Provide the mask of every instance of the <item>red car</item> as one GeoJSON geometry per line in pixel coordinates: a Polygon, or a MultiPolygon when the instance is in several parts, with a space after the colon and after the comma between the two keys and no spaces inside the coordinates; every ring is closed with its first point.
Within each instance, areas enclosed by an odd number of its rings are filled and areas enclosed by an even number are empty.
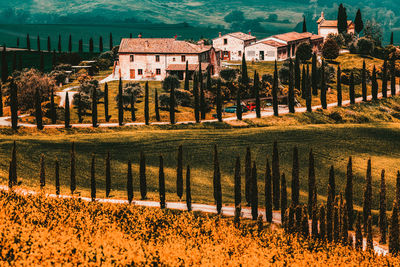
{"type": "Polygon", "coordinates": [[[256,108],[256,104],[254,103],[248,103],[246,106],[249,111],[254,111],[256,108]]]}

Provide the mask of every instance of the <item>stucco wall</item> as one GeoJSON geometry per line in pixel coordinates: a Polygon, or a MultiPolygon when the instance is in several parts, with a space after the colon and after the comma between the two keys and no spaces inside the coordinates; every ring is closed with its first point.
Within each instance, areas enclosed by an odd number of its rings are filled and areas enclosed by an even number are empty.
{"type": "Polygon", "coordinates": [[[277,57],[277,48],[272,46],[267,45],[262,43],[257,43],[259,44],[254,44],[250,46],[246,47],[245,52],[246,50],[246,60],[251,61],[261,61],[260,56],[260,51],[264,51],[264,60],[262,61],[273,61],[278,58],[277,57]]]}
{"type": "Polygon", "coordinates": [[[213,40],[213,47],[222,51],[229,51],[230,53],[231,60],[237,61],[242,59],[242,54],[240,53],[243,53],[245,44],[242,40],[227,35],[213,40]],[[224,39],[227,39],[227,45],[224,45],[224,39]]]}

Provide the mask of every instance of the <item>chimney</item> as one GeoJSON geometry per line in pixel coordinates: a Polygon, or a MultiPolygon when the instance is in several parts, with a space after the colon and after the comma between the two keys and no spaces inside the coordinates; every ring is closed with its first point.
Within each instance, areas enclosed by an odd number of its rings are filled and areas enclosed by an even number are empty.
{"type": "Polygon", "coordinates": [[[222,33],[220,31],[219,33],[219,37],[222,37],[222,33]]]}
{"type": "Polygon", "coordinates": [[[197,42],[198,46],[199,44],[201,48],[204,48],[205,42],[204,40],[201,40],[197,42]]]}
{"type": "Polygon", "coordinates": [[[251,35],[252,35],[252,34],[250,30],[248,34],[251,35]]]}
{"type": "Polygon", "coordinates": [[[324,19],[324,12],[322,10],[321,14],[321,18],[324,19]]]}
{"type": "Polygon", "coordinates": [[[178,36],[176,35],[175,35],[174,38],[176,41],[178,36]]]}
{"type": "Polygon", "coordinates": [[[145,42],[145,47],[148,48],[149,48],[149,41],[147,39],[145,42]]]}
{"type": "Polygon", "coordinates": [[[138,38],[142,38],[142,33],[139,33],[138,38]]]}

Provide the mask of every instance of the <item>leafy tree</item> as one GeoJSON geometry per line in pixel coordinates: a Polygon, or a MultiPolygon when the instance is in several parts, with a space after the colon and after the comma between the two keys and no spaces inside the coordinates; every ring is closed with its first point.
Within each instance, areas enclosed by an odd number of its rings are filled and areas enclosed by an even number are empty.
{"type": "Polygon", "coordinates": [[[274,76],[272,89],[273,105],[274,116],[278,116],[279,115],[278,104],[278,95],[277,97],[278,91],[278,76],[277,63],[275,60],[274,76]]]}
{"type": "Polygon", "coordinates": [[[118,95],[118,116],[119,126],[122,126],[123,124],[123,120],[124,116],[123,112],[123,102],[122,93],[123,95],[122,86],[122,81],[121,76],[119,80],[118,95]]]}
{"type": "Polygon", "coordinates": [[[91,166],[91,200],[94,201],[96,200],[96,188],[95,171],[95,156],[93,153],[92,157],[91,166]]]}
{"type": "Polygon", "coordinates": [[[394,43],[394,34],[395,33],[391,32],[390,41],[390,45],[393,45],[394,43]]]}
{"type": "Polygon", "coordinates": [[[73,195],[75,190],[76,190],[76,166],[75,147],[75,143],[73,142],[71,146],[70,159],[70,187],[71,195],[73,195]]]}
{"type": "Polygon", "coordinates": [[[360,9],[358,9],[356,15],[354,22],[355,26],[355,31],[358,33],[356,34],[360,34],[364,27],[364,23],[363,22],[361,13],[360,9]]]}
{"type": "Polygon", "coordinates": [[[272,183],[271,170],[268,158],[267,159],[265,175],[265,208],[266,218],[267,222],[271,223],[272,221],[272,183]]]}
{"type": "Polygon", "coordinates": [[[373,241],[372,232],[372,218],[373,217],[369,216],[367,222],[367,246],[366,250],[371,252],[374,251],[373,241]]]}
{"type": "Polygon", "coordinates": [[[110,152],[107,152],[106,163],[106,168],[105,172],[106,176],[105,180],[106,182],[106,198],[108,198],[110,194],[111,190],[111,159],[110,152]]]}
{"type": "Polygon", "coordinates": [[[127,192],[128,200],[129,204],[131,204],[133,199],[133,186],[132,169],[132,165],[130,159],[128,162],[127,183],[127,192]]]}
{"type": "Polygon", "coordinates": [[[81,39],[79,40],[78,49],[79,53],[83,53],[83,40],[81,39]]]}
{"type": "Polygon", "coordinates": [[[302,72],[301,89],[301,96],[303,99],[307,99],[307,91],[306,93],[307,80],[305,67],[303,64],[302,72]]]}
{"type": "Polygon", "coordinates": [[[355,97],[354,80],[354,74],[355,73],[351,72],[350,77],[349,93],[350,99],[350,104],[355,104],[355,97]]]}
{"type": "Polygon", "coordinates": [[[366,64],[364,59],[363,63],[362,76],[362,95],[363,101],[367,101],[367,92],[366,75],[367,75],[366,70],[366,64]]]}
{"type": "Polygon", "coordinates": [[[324,58],[328,60],[332,60],[336,59],[339,55],[340,48],[336,41],[334,39],[330,38],[328,38],[324,43],[322,49],[322,54],[324,58]]]}
{"type": "Polygon", "coordinates": [[[371,159],[369,159],[368,162],[366,178],[366,182],[364,192],[363,209],[364,229],[364,234],[367,235],[367,230],[368,219],[371,215],[371,208],[372,202],[371,204],[372,198],[372,188],[371,163],[371,159]]]}
{"type": "Polygon", "coordinates": [[[59,167],[59,163],[58,159],[56,159],[55,164],[55,181],[56,195],[59,196],[60,194],[60,184],[59,167]]]}
{"type": "Polygon", "coordinates": [[[240,158],[239,155],[236,159],[235,169],[234,182],[234,190],[235,204],[235,208],[239,208],[241,211],[241,171],[240,158]]]}
{"type": "Polygon", "coordinates": [[[149,111],[149,89],[148,82],[146,82],[145,87],[145,105],[144,109],[145,117],[145,124],[148,125],[149,125],[150,116],[149,111]]]}
{"type": "Polygon", "coordinates": [[[135,109],[136,111],[135,107],[136,97],[135,99],[134,93],[131,93],[130,100],[130,105],[131,115],[131,119],[134,123],[136,120],[135,109]]]}
{"type": "Polygon", "coordinates": [[[305,42],[301,44],[300,44],[297,49],[296,52],[296,58],[298,58],[303,62],[304,62],[311,59],[313,54],[312,49],[310,44],[306,42],[305,42]]]}
{"type": "Polygon", "coordinates": [[[279,157],[278,146],[277,141],[275,141],[273,147],[272,169],[272,173],[273,193],[273,203],[275,210],[279,209],[280,205],[279,206],[280,198],[280,176],[279,157]]]}
{"type": "Polygon", "coordinates": [[[282,173],[281,178],[281,190],[280,195],[281,219],[282,223],[286,221],[285,214],[287,207],[287,195],[286,180],[285,175],[286,174],[282,173]]]}
{"type": "Polygon", "coordinates": [[[176,182],[177,192],[177,196],[181,199],[183,195],[183,148],[181,144],[178,149],[177,162],[177,178],[176,182]]]}
{"type": "Polygon", "coordinates": [[[379,223],[380,237],[380,241],[378,241],[382,244],[386,243],[387,230],[387,226],[386,205],[386,191],[385,174],[385,170],[382,170],[381,175],[380,190],[379,197],[380,195],[379,210],[379,223]]]}
{"type": "Polygon", "coordinates": [[[214,174],[213,176],[214,198],[216,205],[218,214],[221,214],[222,205],[222,201],[221,182],[221,178],[220,167],[219,163],[217,146],[215,144],[214,149],[214,174]]]}
{"type": "Polygon", "coordinates": [[[374,43],[372,40],[365,37],[361,38],[357,41],[358,53],[365,56],[369,56],[373,54],[374,48],[374,43]]]}
{"type": "Polygon", "coordinates": [[[337,21],[338,32],[341,34],[343,33],[347,33],[348,28],[347,19],[347,15],[346,8],[342,5],[344,4],[340,4],[339,7],[337,21]]]}
{"type": "Polygon", "coordinates": [[[293,63],[292,59],[290,59],[289,68],[289,80],[288,97],[288,104],[289,112],[291,113],[295,113],[295,106],[294,108],[295,102],[294,90],[293,77],[293,63]]]}
{"type": "Polygon", "coordinates": [[[159,106],[158,94],[158,90],[156,88],[155,95],[155,112],[156,120],[159,121],[160,121],[159,106]]]}
{"type": "Polygon", "coordinates": [[[298,150],[296,145],[293,150],[293,156],[292,175],[292,179],[291,190],[292,198],[291,196],[292,202],[292,203],[294,206],[298,206],[299,204],[299,167],[298,150]]]}
{"type": "Polygon", "coordinates": [[[163,158],[160,154],[159,159],[159,192],[160,204],[160,208],[163,209],[166,207],[165,198],[165,184],[164,167],[163,158]]]}
{"type": "Polygon", "coordinates": [[[42,130],[43,128],[42,112],[41,101],[41,97],[39,91],[39,89],[36,89],[35,96],[35,115],[37,127],[37,129],[42,130]]]}
{"type": "Polygon", "coordinates": [[[364,37],[368,39],[372,40],[374,45],[379,47],[380,46],[381,46],[383,35],[383,33],[382,28],[380,24],[374,20],[367,20],[364,27],[364,37]]]}
{"type": "Polygon", "coordinates": [[[186,174],[186,198],[187,210],[190,212],[192,209],[192,203],[191,190],[190,173],[190,167],[188,164],[186,174]]]}
{"type": "Polygon", "coordinates": [[[383,66],[382,69],[382,97],[387,98],[387,91],[388,79],[387,74],[388,76],[387,69],[387,60],[384,60],[383,66]]]}
{"type": "Polygon", "coordinates": [[[175,124],[175,108],[176,104],[175,95],[175,88],[173,87],[171,87],[170,92],[169,104],[170,122],[171,124],[175,124]]]}
{"type": "Polygon", "coordinates": [[[65,128],[70,128],[70,110],[69,97],[68,92],[66,92],[65,99],[65,108],[64,106],[65,111],[64,116],[65,114],[64,120],[65,124],[65,128]]]}

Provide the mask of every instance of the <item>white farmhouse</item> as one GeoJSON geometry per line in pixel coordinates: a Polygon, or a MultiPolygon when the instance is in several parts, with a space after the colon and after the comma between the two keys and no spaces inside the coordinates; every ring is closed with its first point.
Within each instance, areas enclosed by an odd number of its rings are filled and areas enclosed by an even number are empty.
{"type": "MultiPolygon", "coordinates": [[[[319,35],[325,38],[330,34],[338,34],[338,21],[336,20],[326,20],[324,14],[324,12],[321,12],[321,16],[318,20],[317,22],[318,26],[318,35],[319,35]]],[[[354,21],[348,20],[347,23],[348,29],[348,33],[350,33],[354,34],[355,32],[355,26],[353,22],[354,21]]]]}
{"type": "Polygon", "coordinates": [[[185,78],[186,61],[188,62],[190,74],[199,69],[199,64],[201,61],[202,71],[210,71],[212,75],[220,73],[220,57],[218,53],[211,45],[205,45],[203,41],[196,44],[171,38],[127,38],[122,39],[119,50],[119,60],[114,68],[114,76],[118,75],[125,80],[156,80],[161,81],[168,75],[176,75],[181,79],[185,78]]]}
{"type": "Polygon", "coordinates": [[[214,39],[213,40],[213,47],[220,50],[222,54],[221,55],[223,60],[229,60],[238,61],[242,59],[243,52],[247,46],[255,42],[256,42],[256,37],[250,34],[246,34],[241,32],[236,32],[234,33],[229,33],[223,36],[219,32],[219,37],[214,39]]]}

